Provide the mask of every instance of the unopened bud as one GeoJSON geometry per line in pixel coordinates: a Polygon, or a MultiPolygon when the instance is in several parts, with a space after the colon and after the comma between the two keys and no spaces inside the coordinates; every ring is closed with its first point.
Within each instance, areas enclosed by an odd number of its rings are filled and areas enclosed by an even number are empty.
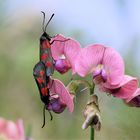
{"type": "Polygon", "coordinates": [[[99,131],[101,128],[101,124],[100,111],[98,105],[98,99],[96,95],[93,95],[92,98],[87,104],[85,108],[84,113],[85,120],[82,126],[82,129],[85,129],[89,127],[87,126],[93,126],[91,127],[95,128],[95,130],[99,131]]]}
{"type": "Polygon", "coordinates": [[[66,59],[60,59],[56,61],[55,64],[55,69],[62,74],[66,73],[71,67],[71,66],[68,60],[66,59]]]}
{"type": "Polygon", "coordinates": [[[66,103],[65,105],[60,99],[58,95],[55,95],[51,96],[49,105],[46,106],[46,109],[51,111],[51,110],[56,113],[58,113],[58,114],[63,112],[66,107],[66,103]]]}

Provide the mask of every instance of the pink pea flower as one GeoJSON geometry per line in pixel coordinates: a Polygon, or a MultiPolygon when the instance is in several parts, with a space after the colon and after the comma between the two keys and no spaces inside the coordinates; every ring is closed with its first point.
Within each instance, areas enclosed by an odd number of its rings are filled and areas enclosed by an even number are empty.
{"type": "Polygon", "coordinates": [[[100,84],[102,83],[106,85],[116,86],[117,85],[122,81],[124,73],[124,63],[122,58],[119,54],[119,53],[114,50],[113,48],[107,47],[104,46],[99,44],[94,44],[96,45],[90,45],[82,49],[81,50],[79,54],[75,63],[75,67],[76,71],[79,75],[83,77],[91,73],[93,77],[93,82],[96,84],[100,84]]]}
{"type": "Polygon", "coordinates": [[[3,138],[5,140],[26,140],[24,132],[24,129],[22,120],[18,120],[15,124],[13,121],[2,119],[4,118],[0,118],[0,138],[3,138]]]}
{"type": "Polygon", "coordinates": [[[66,107],[68,107],[69,111],[72,112],[73,112],[74,107],[73,98],[72,96],[62,82],[56,79],[53,79],[50,83],[50,100],[49,105],[46,106],[46,109],[51,111],[51,110],[55,112],[55,113],[59,113],[63,112],[66,107]]]}
{"type": "Polygon", "coordinates": [[[80,51],[80,45],[77,41],[70,38],[65,38],[64,36],[60,35],[56,35],[53,39],[52,37],[51,43],[52,41],[51,50],[53,58],[55,61],[55,69],[62,74],[66,72],[70,69],[72,68],[73,75],[75,72],[75,62],[77,55],[80,51]]]}
{"type": "Polygon", "coordinates": [[[99,87],[100,90],[111,94],[115,97],[122,99],[126,99],[132,97],[132,96],[138,87],[138,82],[137,78],[129,76],[130,75],[124,75],[123,79],[120,83],[119,85],[115,86],[111,86],[104,84],[100,84],[99,87]]]}
{"type": "Polygon", "coordinates": [[[125,103],[130,106],[135,107],[140,107],[140,88],[138,88],[130,98],[124,100],[125,103]]]}

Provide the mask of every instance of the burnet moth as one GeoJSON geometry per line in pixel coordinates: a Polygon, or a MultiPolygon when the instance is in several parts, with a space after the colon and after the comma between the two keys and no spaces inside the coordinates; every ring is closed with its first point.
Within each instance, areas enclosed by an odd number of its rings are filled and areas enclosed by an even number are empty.
{"type": "MultiPolygon", "coordinates": [[[[40,60],[35,66],[33,70],[33,75],[34,77],[39,90],[41,100],[44,104],[43,113],[44,119],[42,127],[42,129],[45,125],[45,111],[46,107],[49,103],[50,94],[49,87],[50,76],[52,76],[54,71],[54,63],[51,52],[51,46],[50,42],[51,38],[46,32],[46,29],[48,25],[52,18],[53,18],[54,14],[53,13],[51,17],[45,26],[45,13],[43,12],[42,11],[43,15],[43,26],[42,24],[43,33],[40,38],[40,60]]],[[[52,119],[52,115],[50,111],[49,112],[51,117],[51,121],[52,119]]]]}
{"type": "Polygon", "coordinates": [[[51,17],[45,26],[45,14],[46,13],[42,12],[44,17],[43,18],[43,26],[42,24],[43,33],[40,38],[40,61],[42,61],[45,65],[46,68],[47,66],[46,72],[45,72],[47,76],[51,76],[53,74],[54,70],[54,66],[53,62],[54,63],[51,52],[51,42],[50,44],[51,37],[46,33],[46,29],[52,18],[53,18],[54,14],[53,13],[51,17]]]}
{"type": "MultiPolygon", "coordinates": [[[[34,71],[33,74],[37,85],[39,90],[41,100],[44,104],[43,113],[44,119],[42,127],[42,129],[45,125],[45,111],[46,107],[49,103],[50,102],[49,97],[50,99],[50,95],[49,84],[48,86],[50,79],[50,77],[45,75],[46,69],[47,69],[42,61],[38,62],[35,66],[33,70],[34,71]]],[[[48,111],[51,117],[51,121],[53,117],[52,116],[51,112],[49,111],[48,111]]]]}

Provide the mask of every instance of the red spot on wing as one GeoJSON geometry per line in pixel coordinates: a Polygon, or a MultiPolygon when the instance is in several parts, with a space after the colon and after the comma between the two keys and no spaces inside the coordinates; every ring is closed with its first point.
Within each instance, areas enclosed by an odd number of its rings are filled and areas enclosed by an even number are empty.
{"type": "Polygon", "coordinates": [[[50,48],[51,46],[49,42],[50,41],[44,41],[42,44],[43,49],[50,48]]]}
{"type": "Polygon", "coordinates": [[[45,88],[41,88],[41,92],[44,97],[45,95],[45,88]]]}
{"type": "Polygon", "coordinates": [[[45,73],[44,70],[41,70],[39,74],[41,75],[39,76],[44,76],[45,73]]]}
{"type": "Polygon", "coordinates": [[[45,53],[41,55],[41,60],[44,61],[47,59],[47,53],[46,55],[45,53]]]}
{"type": "Polygon", "coordinates": [[[48,96],[49,94],[49,88],[45,87],[46,88],[42,88],[41,91],[42,95],[44,96],[48,96]]]}
{"type": "Polygon", "coordinates": [[[37,78],[37,80],[39,84],[44,83],[44,80],[41,78],[37,78]]]}
{"type": "Polygon", "coordinates": [[[48,62],[45,63],[46,68],[47,67],[51,67],[52,65],[52,63],[48,61],[48,62]]]}

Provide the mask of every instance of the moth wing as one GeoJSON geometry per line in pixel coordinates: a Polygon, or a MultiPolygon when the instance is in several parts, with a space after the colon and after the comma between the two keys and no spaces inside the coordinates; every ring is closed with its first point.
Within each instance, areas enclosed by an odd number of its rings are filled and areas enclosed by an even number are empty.
{"type": "Polygon", "coordinates": [[[45,75],[45,71],[46,69],[44,63],[40,61],[41,62],[38,62],[35,66],[33,70],[33,75],[39,90],[40,94],[41,95],[45,95],[45,89],[48,81],[47,80],[46,76],[45,75]]]}

